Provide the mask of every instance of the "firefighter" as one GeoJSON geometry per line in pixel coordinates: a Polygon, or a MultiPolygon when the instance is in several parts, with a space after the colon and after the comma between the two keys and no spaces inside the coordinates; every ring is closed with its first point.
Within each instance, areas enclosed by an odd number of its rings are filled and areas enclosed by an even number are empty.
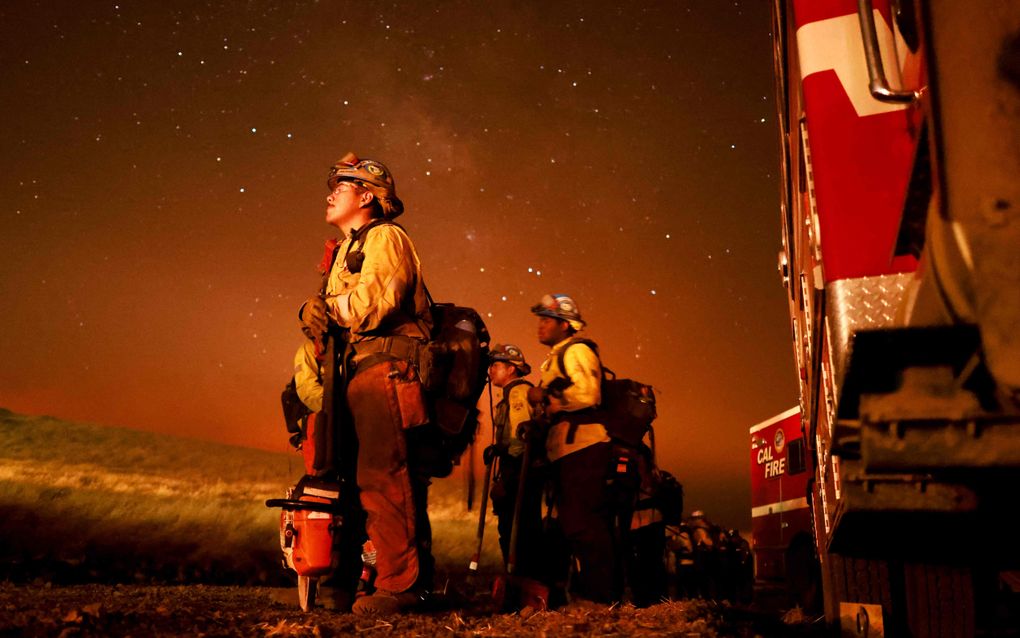
{"type": "Polygon", "coordinates": [[[610,479],[611,445],[605,426],[599,423],[595,408],[600,404],[602,366],[596,350],[587,343],[571,341],[573,336],[585,327],[576,303],[566,294],[548,294],[531,311],[538,316],[538,339],[551,349],[541,367],[541,385],[528,391],[529,401],[543,408],[548,425],[546,436],[546,453],[550,463],[560,527],[576,563],[579,598],[598,603],[608,603],[619,600],[622,594],[622,575],[619,569],[617,544],[614,533],[614,517],[607,488],[610,479]],[[559,353],[564,350],[561,370],[559,353]]]}
{"type": "Polygon", "coordinates": [[[626,574],[633,604],[638,607],[645,607],[661,601],[669,594],[665,561],[666,541],[664,506],[659,501],[658,486],[660,482],[660,471],[655,465],[651,449],[643,444],[637,448],[636,461],[640,484],[634,496],[633,508],[630,517],[626,546],[627,552],[625,558],[626,574]]]}
{"type": "Polygon", "coordinates": [[[367,514],[366,530],[377,551],[376,593],[357,599],[352,610],[359,615],[388,615],[417,606],[430,589],[433,573],[430,526],[427,513],[428,470],[423,467],[424,445],[417,434],[428,418],[417,370],[419,355],[428,339],[432,322],[418,254],[405,230],[391,221],[403,212],[403,204],[397,196],[393,176],[383,164],[348,154],[333,166],[327,178],[326,221],[345,233],[329,272],[324,298],[316,296],[305,302],[298,314],[303,324],[313,335],[322,335],[332,323],[342,329],[347,343],[343,360],[343,409],[357,438],[356,479],[362,506],[367,514]]]}
{"type": "Polygon", "coordinates": [[[738,530],[731,528],[725,532],[727,556],[725,561],[726,567],[726,578],[731,601],[736,604],[748,604],[752,601],[754,576],[753,569],[753,558],[749,542],[741,536],[738,530]]]}
{"type": "Polygon", "coordinates": [[[497,344],[490,347],[488,372],[491,383],[503,392],[493,414],[494,444],[486,450],[487,463],[495,458],[498,463],[491,493],[494,511],[498,521],[499,542],[505,565],[513,561],[514,589],[521,593],[519,602],[524,615],[545,609],[548,601],[547,587],[543,583],[543,561],[539,549],[543,547],[541,510],[545,481],[544,467],[535,461],[534,447],[528,454],[528,467],[523,467],[526,442],[517,435],[521,425],[533,419],[533,411],[528,399],[528,390],[534,386],[524,378],[532,371],[520,349],[512,344],[497,344]],[[516,544],[511,552],[512,532],[516,524],[516,544]],[[519,490],[522,472],[524,472],[524,490],[519,490]],[[515,521],[515,510],[519,506],[519,513],[515,521]]]}
{"type": "Polygon", "coordinates": [[[668,560],[667,567],[672,578],[671,598],[688,599],[697,597],[697,590],[695,574],[694,545],[691,536],[691,529],[685,522],[681,521],[674,524],[669,524],[666,528],[668,560]]]}
{"type": "Polygon", "coordinates": [[[696,596],[704,599],[713,600],[718,599],[720,580],[720,565],[718,545],[719,528],[708,519],[702,510],[694,510],[686,523],[690,530],[693,549],[693,572],[696,596]]]}

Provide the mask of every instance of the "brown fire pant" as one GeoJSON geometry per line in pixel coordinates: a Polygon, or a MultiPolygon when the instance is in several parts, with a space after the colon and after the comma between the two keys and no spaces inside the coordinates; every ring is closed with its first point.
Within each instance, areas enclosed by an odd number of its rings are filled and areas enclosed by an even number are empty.
{"type": "Polygon", "coordinates": [[[499,459],[499,476],[491,491],[493,510],[498,519],[497,527],[504,564],[509,558],[514,511],[517,499],[521,498],[521,509],[517,541],[515,575],[533,578],[546,583],[551,576],[548,569],[549,559],[544,553],[546,545],[543,541],[542,514],[542,502],[547,476],[546,467],[528,467],[523,494],[518,495],[522,467],[522,458],[505,455],[499,459]]]}
{"type": "Polygon", "coordinates": [[[367,533],[377,549],[376,588],[397,592],[405,591],[415,586],[430,588],[432,575],[431,532],[427,512],[428,477],[414,471],[414,450],[408,450],[406,429],[423,425],[427,419],[421,387],[414,368],[405,361],[387,359],[368,366],[359,366],[348,386],[347,401],[358,440],[357,478],[362,506],[367,515],[367,533]]]}
{"type": "Polygon", "coordinates": [[[620,599],[622,592],[622,578],[617,561],[617,548],[613,530],[613,515],[606,484],[612,449],[610,443],[598,443],[563,456],[553,464],[557,495],[557,507],[562,530],[579,565],[578,587],[581,597],[600,603],[609,603],[620,599]]]}

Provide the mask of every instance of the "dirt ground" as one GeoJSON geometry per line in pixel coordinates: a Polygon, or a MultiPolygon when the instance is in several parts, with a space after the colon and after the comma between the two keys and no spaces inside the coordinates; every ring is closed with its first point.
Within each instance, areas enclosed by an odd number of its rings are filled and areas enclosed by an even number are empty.
{"type": "Polygon", "coordinates": [[[115,585],[81,585],[61,587],[44,584],[17,585],[4,583],[0,585],[0,636],[137,636],[230,636],[253,637],[286,636],[475,636],[543,638],[547,636],[665,636],[690,637],[818,635],[804,626],[786,625],[773,616],[702,601],[665,602],[642,610],[629,605],[577,607],[539,613],[525,620],[514,614],[495,613],[474,601],[437,602],[434,609],[383,620],[366,619],[320,607],[306,613],[297,608],[295,589],[285,588],[197,585],[167,586],[115,585]]]}

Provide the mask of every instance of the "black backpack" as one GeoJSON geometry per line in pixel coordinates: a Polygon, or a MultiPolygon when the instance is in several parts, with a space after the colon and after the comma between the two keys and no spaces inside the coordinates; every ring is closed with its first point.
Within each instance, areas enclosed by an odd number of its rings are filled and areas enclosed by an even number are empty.
{"type": "Polygon", "coordinates": [[[429,403],[432,423],[436,426],[443,457],[449,460],[451,469],[474,439],[477,431],[478,417],[477,403],[486,385],[490,337],[484,322],[474,309],[447,303],[431,303],[433,322],[431,338],[419,364],[419,370],[429,403]]]}
{"type": "MultiPolygon", "coordinates": [[[[651,386],[631,379],[618,379],[613,371],[602,365],[601,401],[594,414],[585,420],[602,423],[610,437],[627,445],[636,446],[640,445],[646,433],[652,432],[652,423],[657,416],[654,390],[651,386]]],[[[575,337],[558,352],[557,362],[560,372],[565,377],[564,357],[567,350],[575,344],[581,343],[587,345],[599,356],[598,346],[591,340],[575,337]]]]}

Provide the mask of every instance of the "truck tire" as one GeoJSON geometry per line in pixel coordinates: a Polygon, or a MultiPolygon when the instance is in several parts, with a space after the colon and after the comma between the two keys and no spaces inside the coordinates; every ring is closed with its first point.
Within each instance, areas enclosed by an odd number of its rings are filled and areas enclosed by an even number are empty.
{"type": "MultiPolygon", "coordinates": [[[[841,624],[841,603],[850,603],[862,605],[880,605],[882,609],[882,618],[885,631],[884,636],[900,635],[892,629],[890,618],[894,608],[888,561],[850,557],[832,553],[827,556],[829,567],[829,580],[830,590],[824,593],[829,602],[825,609],[832,614],[826,618],[831,624],[841,624]]],[[[842,636],[856,636],[860,635],[855,627],[840,627],[842,636]]]]}
{"type": "Polygon", "coordinates": [[[904,567],[904,588],[907,623],[913,635],[937,638],[967,638],[975,635],[975,602],[971,568],[917,563],[906,563],[904,567]]]}
{"type": "Polygon", "coordinates": [[[892,598],[890,587],[889,566],[887,561],[849,557],[831,553],[829,557],[832,570],[832,582],[838,606],[838,602],[855,602],[882,605],[885,610],[891,608],[892,598]]]}
{"type": "MultiPolygon", "coordinates": [[[[829,553],[832,591],[825,594],[833,597],[833,607],[838,620],[840,603],[852,603],[881,605],[885,637],[968,638],[975,636],[975,611],[973,585],[971,570],[963,567],[856,558],[829,553]]],[[[856,636],[856,627],[843,627],[843,636],[856,636]]]]}

